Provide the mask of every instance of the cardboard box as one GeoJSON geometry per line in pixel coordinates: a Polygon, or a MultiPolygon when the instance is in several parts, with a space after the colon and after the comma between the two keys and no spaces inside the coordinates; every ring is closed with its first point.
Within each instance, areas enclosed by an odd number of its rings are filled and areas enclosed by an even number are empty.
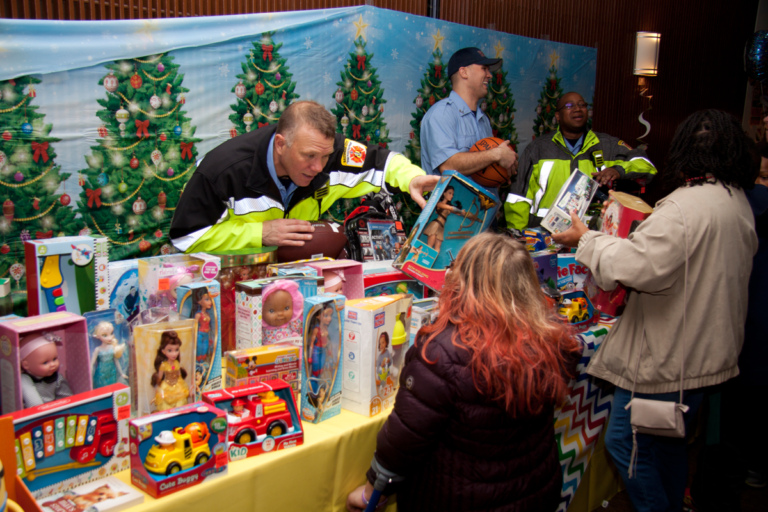
{"type": "Polygon", "coordinates": [[[583,289],[585,280],[589,271],[588,267],[582,264],[577,261],[574,253],[557,254],[557,288],[562,291],[571,291],[583,289]]]}
{"type": "Polygon", "coordinates": [[[326,293],[306,298],[304,305],[304,328],[302,361],[301,406],[302,420],[316,423],[340,414],[342,400],[342,387],[341,382],[342,362],[341,356],[342,344],[342,335],[344,331],[344,317],[345,299],[343,295],[326,293]]]}
{"type": "Polygon", "coordinates": [[[116,477],[112,476],[87,483],[65,492],[58,493],[41,500],[42,512],[77,512],[87,510],[91,512],[116,512],[144,503],[144,494],[116,477]]]}
{"type": "Polygon", "coordinates": [[[301,377],[301,368],[300,347],[287,343],[277,344],[226,352],[225,357],[226,370],[225,375],[225,387],[230,388],[251,385],[270,380],[281,379],[287,382],[293,388],[297,403],[300,399],[301,377]]]}
{"type": "Polygon", "coordinates": [[[72,488],[87,482],[128,468],[128,431],[127,424],[130,413],[130,392],[126,385],[115,384],[109,386],[12,413],[14,435],[9,439],[4,438],[3,442],[15,444],[16,450],[16,465],[17,473],[37,500],[72,488]]]}
{"type": "Polygon", "coordinates": [[[228,463],[226,444],[227,421],[225,412],[203,401],[142,417],[130,421],[130,430],[131,455],[130,460],[132,484],[155,498],[159,498],[198,484],[206,480],[225,475],[228,463]],[[160,443],[167,440],[169,444],[164,448],[160,443]]]}
{"type": "Polygon", "coordinates": [[[404,359],[404,355],[409,345],[407,330],[411,323],[412,296],[408,294],[397,294],[349,301],[346,306],[343,345],[344,362],[342,408],[367,416],[374,416],[393,404],[399,384],[398,378],[404,359]]]}
{"type": "Polygon", "coordinates": [[[615,236],[622,238],[626,238],[636,229],[639,224],[653,212],[653,208],[639,198],[626,193],[610,190],[608,199],[603,208],[600,218],[600,231],[615,236]]]}
{"type": "Polygon", "coordinates": [[[384,295],[391,295],[401,293],[409,293],[413,295],[415,299],[426,298],[429,294],[429,289],[421,282],[397,269],[392,268],[389,270],[380,270],[370,273],[365,273],[363,277],[364,287],[364,297],[370,297],[384,295]]]}
{"type": "Polygon", "coordinates": [[[541,221],[541,227],[553,233],[557,233],[567,230],[571,225],[571,212],[575,212],[577,216],[583,219],[592,200],[598,188],[598,183],[579,170],[574,170],[561,188],[557,196],[541,221]]]}
{"type": "Polygon", "coordinates": [[[108,258],[106,238],[98,238],[87,236],[74,236],[37,240],[32,240],[24,242],[29,316],[60,311],[67,311],[78,314],[99,309],[109,308],[108,291],[108,258]]]}
{"type": "Polygon", "coordinates": [[[308,262],[305,266],[315,269],[320,277],[321,275],[324,280],[324,287],[323,291],[331,293],[339,293],[345,296],[349,300],[364,297],[363,268],[361,263],[353,260],[334,260],[332,261],[308,262]]]}
{"type": "Polygon", "coordinates": [[[193,319],[197,324],[196,344],[194,372],[195,385],[201,392],[221,389],[222,385],[221,319],[220,300],[220,284],[216,281],[192,283],[178,287],[177,291],[179,315],[183,318],[193,319]]]}
{"type": "Polygon", "coordinates": [[[74,395],[92,390],[90,374],[90,361],[86,321],[82,316],[63,311],[56,313],[50,313],[28,318],[13,319],[0,323],[0,389],[2,393],[2,411],[4,415],[24,408],[22,394],[19,349],[19,343],[26,336],[37,333],[49,333],[62,341],[58,349],[60,366],[58,371],[67,381],[74,395]]]}
{"type": "Polygon", "coordinates": [[[191,254],[175,254],[138,259],[138,267],[140,302],[140,309],[146,309],[154,307],[169,307],[176,311],[177,301],[176,287],[195,281],[207,282],[216,278],[221,266],[219,257],[203,253],[195,253],[191,254]]]}
{"type": "MultiPolygon", "coordinates": [[[[411,314],[411,320],[409,332],[409,342],[405,351],[413,345],[417,334],[420,328],[429,325],[435,321],[439,312],[438,307],[438,299],[437,297],[422,299],[414,299],[411,314]]],[[[400,368],[403,368],[401,363],[400,368]]]]}
{"type": "Polygon", "coordinates": [[[228,424],[227,441],[229,461],[234,461],[261,454],[301,445],[304,439],[303,429],[290,384],[281,380],[271,380],[265,382],[204,393],[204,401],[226,411],[228,424]]]}
{"type": "Polygon", "coordinates": [[[444,282],[446,270],[456,257],[459,251],[469,238],[486,230],[492,222],[499,207],[497,194],[478,185],[470,179],[454,171],[446,171],[442,176],[416,223],[403,248],[394,262],[393,266],[439,292],[444,282]]]}
{"type": "Polygon", "coordinates": [[[138,270],[138,260],[134,259],[130,260],[109,262],[108,266],[109,284],[108,291],[109,307],[116,309],[129,323],[138,313],[140,304],[138,270]]]}

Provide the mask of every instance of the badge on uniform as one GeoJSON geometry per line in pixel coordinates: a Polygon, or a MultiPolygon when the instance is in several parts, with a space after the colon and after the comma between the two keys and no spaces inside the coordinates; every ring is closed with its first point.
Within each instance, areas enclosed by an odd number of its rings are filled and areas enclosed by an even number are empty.
{"type": "Polygon", "coordinates": [[[619,140],[617,144],[625,147],[630,150],[633,150],[633,148],[625,142],[623,140],[619,140]]]}
{"type": "Polygon", "coordinates": [[[350,139],[345,139],[344,149],[341,160],[342,165],[346,166],[362,168],[366,157],[366,153],[367,149],[366,145],[350,139]]]}
{"type": "Polygon", "coordinates": [[[319,189],[314,192],[313,197],[316,199],[320,199],[328,195],[329,191],[329,185],[327,181],[326,182],[320,189],[319,189]]]}

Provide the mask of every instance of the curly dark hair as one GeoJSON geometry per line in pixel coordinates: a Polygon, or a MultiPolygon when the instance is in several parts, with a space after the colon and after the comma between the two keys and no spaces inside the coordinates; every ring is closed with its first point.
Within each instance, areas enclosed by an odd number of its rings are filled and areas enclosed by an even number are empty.
{"type": "Polygon", "coordinates": [[[696,112],[679,125],[673,138],[667,158],[667,164],[665,172],[665,183],[674,189],[684,184],[688,179],[702,177],[709,175],[725,185],[747,189],[752,187],[759,171],[759,158],[755,144],[744,132],[739,121],[731,115],[719,110],[710,109],[696,112]]]}

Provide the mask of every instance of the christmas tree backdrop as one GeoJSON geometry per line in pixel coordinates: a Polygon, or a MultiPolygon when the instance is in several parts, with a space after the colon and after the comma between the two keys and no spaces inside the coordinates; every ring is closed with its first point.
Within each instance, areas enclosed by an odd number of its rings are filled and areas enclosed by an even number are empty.
{"type": "Polygon", "coordinates": [[[232,89],[237,98],[237,102],[229,106],[234,112],[228,116],[233,125],[229,132],[232,137],[248,132],[253,128],[258,128],[269,124],[276,123],[284,109],[300,96],[294,92],[296,86],[286,64],[287,59],[281,57],[279,51],[283,44],[274,42],[272,38],[275,32],[265,32],[259,40],[252,43],[252,47],[244,62],[241,62],[242,73],[237,74],[238,82],[232,89]]]}
{"type": "Polygon", "coordinates": [[[99,139],[86,160],[88,167],[80,171],[79,178],[83,190],[77,204],[85,226],[94,234],[106,236],[110,242],[110,261],[174,251],[168,239],[168,229],[182,189],[194,170],[197,157],[195,130],[182,109],[186,101],[185,94],[189,90],[182,86],[183,79],[173,58],[165,53],[146,57],[118,61],[105,66],[110,72],[99,81],[107,95],[97,101],[103,108],[96,113],[103,124],[98,129],[99,139]]]}
{"type": "Polygon", "coordinates": [[[532,139],[550,132],[556,129],[557,125],[555,118],[555,114],[559,97],[563,94],[563,90],[560,84],[561,80],[559,76],[556,64],[559,57],[554,51],[550,56],[551,64],[546,82],[542,88],[536,109],[537,116],[534,120],[533,135],[532,139]]]}
{"type": "Polygon", "coordinates": [[[0,199],[3,203],[3,216],[0,221],[0,277],[13,277],[12,291],[24,293],[26,285],[24,262],[24,241],[76,234],[75,213],[70,206],[71,199],[69,195],[60,191],[60,184],[70,176],[57,165],[54,144],[60,140],[49,136],[53,126],[44,122],[45,115],[37,111],[39,107],[33,104],[37,95],[35,85],[41,83],[40,79],[30,76],[24,76],[14,79],[0,82],[0,190],[0,199]]]}
{"type": "Polygon", "coordinates": [[[510,141],[510,146],[516,151],[519,143],[514,121],[516,109],[514,97],[507,79],[507,72],[502,67],[495,71],[489,86],[488,94],[484,101],[485,111],[490,120],[492,128],[493,136],[510,141]]]}

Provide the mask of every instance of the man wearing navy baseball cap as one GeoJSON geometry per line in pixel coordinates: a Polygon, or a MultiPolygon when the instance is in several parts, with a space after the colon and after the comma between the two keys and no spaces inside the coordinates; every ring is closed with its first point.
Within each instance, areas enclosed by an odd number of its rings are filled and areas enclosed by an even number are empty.
{"type": "Polygon", "coordinates": [[[470,148],[479,140],[492,135],[490,120],[481,107],[480,100],[487,95],[491,73],[501,67],[502,59],[487,58],[479,48],[467,47],[456,51],[451,57],[448,64],[448,78],[451,82],[452,88],[450,95],[434,104],[426,113],[421,124],[421,166],[426,172],[439,175],[446,170],[455,170],[469,176],[493,163],[497,163],[508,170],[510,178],[516,173],[517,155],[509,145],[509,140],[490,150],[469,153],[470,148]]]}

